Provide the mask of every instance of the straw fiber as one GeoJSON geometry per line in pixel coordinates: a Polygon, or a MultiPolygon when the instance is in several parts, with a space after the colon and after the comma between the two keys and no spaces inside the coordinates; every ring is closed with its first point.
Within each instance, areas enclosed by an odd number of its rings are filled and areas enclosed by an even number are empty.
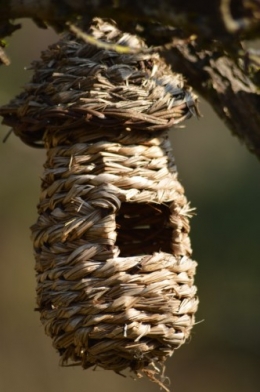
{"type": "MultiPolygon", "coordinates": [[[[197,262],[192,260],[189,233],[190,208],[178,179],[167,130],[196,112],[196,98],[185,84],[181,76],[173,73],[157,54],[142,51],[136,53],[121,54],[113,50],[98,48],[68,35],[43,53],[41,61],[33,63],[34,73],[32,81],[25,86],[25,91],[8,105],[0,109],[5,121],[24,142],[33,146],[44,146],[47,150],[40,201],[38,207],[39,219],[31,228],[36,260],[38,310],[47,335],[52,337],[54,347],[60,352],[62,364],[73,364],[88,368],[94,365],[119,372],[129,368],[138,375],[144,373],[153,379],[159,367],[190,335],[198,302],[193,280],[197,262]]],[[[146,45],[138,38],[119,31],[114,23],[95,19],[89,31],[94,37],[109,43],[125,45],[142,50],[146,45]]]]}

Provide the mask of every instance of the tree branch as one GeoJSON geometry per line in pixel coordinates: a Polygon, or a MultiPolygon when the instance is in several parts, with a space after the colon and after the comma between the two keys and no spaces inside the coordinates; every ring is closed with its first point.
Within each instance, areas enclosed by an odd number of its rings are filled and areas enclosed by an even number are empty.
{"type": "Polygon", "coordinates": [[[245,143],[249,150],[255,154],[260,158],[260,96],[257,90],[257,87],[238,66],[233,60],[222,52],[214,51],[198,51],[195,41],[192,43],[179,45],[169,51],[164,51],[164,56],[177,72],[181,72],[189,81],[202,97],[209,102],[212,107],[219,116],[226,124],[233,134],[239,137],[239,139],[245,143]]]}
{"type": "Polygon", "coordinates": [[[162,24],[176,26],[183,29],[187,34],[197,34],[200,38],[208,41],[212,39],[218,39],[230,44],[234,38],[242,34],[246,37],[260,36],[260,0],[236,0],[234,5],[232,0],[211,0],[210,4],[204,0],[159,0],[161,1],[149,0],[144,1],[136,0],[62,0],[57,1],[47,0],[2,0],[0,3],[1,8],[0,21],[27,17],[59,26],[71,18],[84,15],[84,17],[90,19],[95,16],[104,17],[112,17],[122,24],[128,23],[134,19],[144,22],[158,22],[162,24]]]}
{"type": "MultiPolygon", "coordinates": [[[[120,28],[132,32],[137,32],[151,45],[161,45],[163,49],[163,55],[176,71],[184,74],[190,84],[208,101],[234,134],[244,141],[250,150],[260,157],[260,98],[259,94],[260,82],[260,62],[258,54],[252,55],[240,42],[245,40],[260,37],[260,0],[213,0],[209,2],[204,0],[162,0],[158,1],[152,0],[141,1],[137,0],[61,0],[55,1],[49,0],[0,0],[0,38],[11,34],[18,26],[9,20],[26,17],[32,18],[41,28],[49,24],[57,30],[65,30],[67,20],[74,20],[81,15],[84,26],[93,16],[110,17],[116,20],[120,28]]],[[[2,55],[2,61],[6,60],[2,55]]]]}

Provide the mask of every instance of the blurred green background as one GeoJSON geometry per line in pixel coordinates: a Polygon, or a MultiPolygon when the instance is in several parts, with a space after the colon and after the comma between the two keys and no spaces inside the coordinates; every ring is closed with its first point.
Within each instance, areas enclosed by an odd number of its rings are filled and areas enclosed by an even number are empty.
{"type": "MultiPolygon", "coordinates": [[[[197,316],[198,324],[194,327],[190,341],[178,350],[167,363],[167,374],[171,379],[171,392],[260,392],[259,366],[260,362],[260,265],[259,261],[260,247],[260,164],[225,127],[207,104],[201,100],[200,108],[204,118],[189,120],[186,128],[172,131],[172,142],[181,181],[185,187],[187,196],[198,212],[191,222],[191,235],[195,258],[199,263],[196,280],[199,292],[200,304],[197,316]]],[[[59,359],[51,345],[51,340],[45,336],[37,313],[33,311],[35,304],[35,286],[34,263],[29,226],[36,221],[36,209],[40,188],[40,179],[45,153],[25,146],[12,134],[6,143],[0,143],[0,255],[1,263],[0,286],[0,392],[90,392],[99,390],[133,392],[159,391],[158,387],[144,379],[136,381],[131,378],[124,378],[107,371],[84,371],[78,368],[59,368],[59,359]]],[[[29,80],[31,73],[23,69],[34,59],[38,58],[41,51],[58,38],[52,30],[40,30],[29,21],[23,20],[23,28],[8,39],[9,45],[7,51],[12,61],[10,67],[0,67],[0,105],[5,104],[20,91],[24,83],[29,80]]],[[[6,127],[1,126],[1,139],[9,132],[6,127]]]]}

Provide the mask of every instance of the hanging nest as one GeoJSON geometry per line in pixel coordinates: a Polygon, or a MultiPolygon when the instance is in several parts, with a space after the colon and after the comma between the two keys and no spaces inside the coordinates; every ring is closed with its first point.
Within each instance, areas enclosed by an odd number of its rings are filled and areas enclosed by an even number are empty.
{"type": "Polygon", "coordinates": [[[135,36],[120,32],[114,23],[94,18],[89,33],[95,38],[108,43],[128,46],[137,53],[121,54],[114,50],[98,48],[68,34],[42,54],[42,60],[33,64],[34,74],[32,81],[25,86],[25,91],[8,105],[0,109],[5,124],[10,125],[23,142],[35,147],[44,146],[47,150],[37,222],[32,227],[32,237],[35,251],[37,282],[37,302],[46,334],[52,337],[54,347],[60,352],[62,365],[75,364],[87,368],[95,366],[120,372],[128,367],[138,375],[146,374],[153,380],[158,369],[190,335],[198,302],[193,279],[197,263],[191,259],[189,228],[190,208],[178,179],[167,130],[196,112],[196,98],[185,84],[181,75],[173,73],[157,54],[148,52],[143,42],[135,36]]]}

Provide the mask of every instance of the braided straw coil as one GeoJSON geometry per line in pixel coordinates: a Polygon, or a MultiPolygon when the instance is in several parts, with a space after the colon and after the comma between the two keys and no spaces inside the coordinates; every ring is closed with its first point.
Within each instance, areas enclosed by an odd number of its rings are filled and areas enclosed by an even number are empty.
{"type": "Polygon", "coordinates": [[[158,368],[190,335],[198,302],[193,279],[197,263],[190,258],[189,222],[190,208],[178,179],[167,130],[189,117],[196,111],[196,98],[185,84],[181,75],[173,73],[157,54],[145,51],[145,45],[139,38],[119,31],[114,23],[94,19],[89,32],[96,38],[109,43],[125,45],[135,49],[137,53],[121,54],[113,50],[95,47],[69,34],[42,54],[42,60],[33,64],[34,74],[32,81],[25,86],[25,91],[8,105],[0,109],[5,123],[11,125],[15,133],[26,143],[33,146],[44,146],[47,151],[37,222],[31,227],[35,253],[37,280],[37,302],[46,334],[52,337],[54,347],[59,351],[63,364],[80,364],[84,369],[95,365],[118,372],[129,368],[137,374],[145,373],[151,378],[158,368]]]}

